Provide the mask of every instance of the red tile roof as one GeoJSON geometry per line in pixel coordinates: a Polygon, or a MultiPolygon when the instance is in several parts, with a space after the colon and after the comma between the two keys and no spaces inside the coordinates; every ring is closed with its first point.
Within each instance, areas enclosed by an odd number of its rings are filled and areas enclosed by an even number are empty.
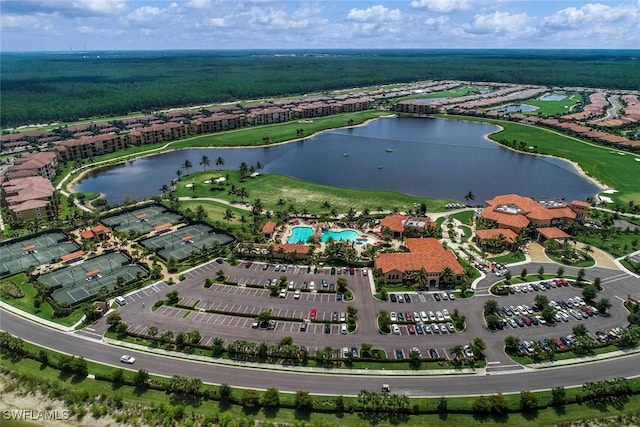
{"type": "Polygon", "coordinates": [[[405,240],[405,244],[410,251],[409,253],[391,253],[381,254],[376,258],[375,263],[376,268],[380,268],[384,274],[395,270],[404,272],[421,270],[423,268],[429,273],[439,273],[446,267],[451,268],[456,275],[460,275],[464,274],[464,270],[453,254],[445,249],[436,238],[410,238],[405,240]]]}
{"type": "Polygon", "coordinates": [[[301,244],[291,244],[285,243],[287,244],[274,244],[273,246],[274,252],[278,252],[281,247],[283,249],[285,253],[291,253],[296,252],[299,254],[307,254],[309,251],[309,246],[301,244]]]}
{"type": "Polygon", "coordinates": [[[274,232],[277,225],[277,223],[272,221],[268,221],[263,227],[262,232],[264,234],[271,234],[274,232]]]}
{"type": "Polygon", "coordinates": [[[556,227],[545,227],[541,228],[538,228],[536,231],[541,235],[547,239],[567,239],[571,237],[570,235],[560,229],[556,227]]]}
{"type": "Polygon", "coordinates": [[[403,215],[396,214],[383,218],[380,224],[381,228],[389,228],[393,232],[402,233],[404,230],[404,223],[408,218],[407,216],[403,215]]]}
{"type": "Polygon", "coordinates": [[[85,254],[85,252],[81,250],[64,255],[60,257],[63,262],[83,257],[85,254]]]}

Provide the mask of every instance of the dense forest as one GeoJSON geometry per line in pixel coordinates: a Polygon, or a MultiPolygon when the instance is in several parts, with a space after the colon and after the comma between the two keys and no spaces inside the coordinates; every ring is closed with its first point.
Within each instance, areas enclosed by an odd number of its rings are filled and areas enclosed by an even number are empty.
{"type": "Polygon", "coordinates": [[[175,107],[307,93],[388,83],[443,79],[634,90],[640,90],[640,51],[602,50],[415,50],[253,51],[183,51],[3,53],[0,65],[0,81],[2,96],[0,123],[2,127],[57,121],[69,121],[98,116],[110,116],[175,107]]]}

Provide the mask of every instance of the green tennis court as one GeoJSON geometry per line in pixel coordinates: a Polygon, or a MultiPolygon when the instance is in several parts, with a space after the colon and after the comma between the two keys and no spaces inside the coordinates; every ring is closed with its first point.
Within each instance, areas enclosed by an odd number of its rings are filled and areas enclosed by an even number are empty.
{"type": "Polygon", "coordinates": [[[104,286],[111,291],[118,283],[118,279],[122,277],[123,283],[130,283],[139,277],[147,277],[149,272],[137,264],[131,264],[131,260],[124,253],[115,252],[98,256],[77,264],[42,275],[38,281],[49,286],[53,290],[52,297],[59,302],[68,302],[73,305],[91,298],[97,294],[100,288],[104,286]]]}
{"type": "Polygon", "coordinates": [[[78,245],[74,242],[66,235],[60,232],[50,232],[24,239],[7,241],[0,244],[0,275],[7,275],[27,270],[29,267],[47,264],[79,249],[78,245]]]}
{"type": "Polygon", "coordinates": [[[205,245],[210,246],[216,243],[221,244],[225,244],[230,242],[234,239],[226,234],[218,231],[204,224],[195,224],[183,227],[173,232],[155,236],[140,242],[143,246],[151,249],[164,259],[167,260],[173,257],[179,261],[185,260],[195,251],[200,251],[205,245]]]}
{"type": "Polygon", "coordinates": [[[111,216],[102,219],[101,222],[115,231],[133,231],[140,234],[144,234],[153,231],[156,226],[168,223],[172,224],[176,224],[182,221],[183,217],[179,214],[168,211],[165,207],[158,205],[150,205],[141,208],[111,216]]]}

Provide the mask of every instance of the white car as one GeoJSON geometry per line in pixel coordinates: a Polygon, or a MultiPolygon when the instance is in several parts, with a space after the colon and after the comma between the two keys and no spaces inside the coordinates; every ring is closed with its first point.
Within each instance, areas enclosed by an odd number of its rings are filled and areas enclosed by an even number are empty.
{"type": "Polygon", "coordinates": [[[422,322],[428,322],[429,320],[429,318],[425,311],[421,311],[419,317],[422,322]]]}
{"type": "Polygon", "coordinates": [[[342,323],[341,326],[341,334],[347,334],[348,332],[347,325],[346,323],[342,323]]]}
{"type": "Polygon", "coordinates": [[[444,317],[441,311],[437,311],[436,313],[436,317],[439,322],[440,322],[444,321],[444,317]]]}
{"type": "Polygon", "coordinates": [[[397,320],[397,316],[395,312],[390,312],[389,315],[390,319],[392,322],[396,322],[397,320]]]}
{"type": "Polygon", "coordinates": [[[400,335],[400,329],[398,325],[396,324],[392,324],[392,330],[393,334],[398,335],[400,335]]]}
{"type": "Polygon", "coordinates": [[[313,281],[312,280],[309,284],[309,290],[314,290],[315,288],[315,282],[313,281]]]}
{"type": "Polygon", "coordinates": [[[432,323],[433,322],[436,320],[436,316],[433,311],[429,311],[428,313],[429,319],[432,323]]]}
{"type": "Polygon", "coordinates": [[[293,299],[294,298],[295,299],[300,299],[301,295],[301,291],[300,289],[296,289],[294,293],[293,299]]]}
{"type": "Polygon", "coordinates": [[[122,355],[120,359],[120,362],[128,364],[133,364],[135,363],[135,359],[133,356],[127,355],[122,355]]]}
{"type": "Polygon", "coordinates": [[[442,312],[442,314],[444,318],[444,320],[449,321],[451,320],[450,314],[447,309],[443,309],[442,312]]]}

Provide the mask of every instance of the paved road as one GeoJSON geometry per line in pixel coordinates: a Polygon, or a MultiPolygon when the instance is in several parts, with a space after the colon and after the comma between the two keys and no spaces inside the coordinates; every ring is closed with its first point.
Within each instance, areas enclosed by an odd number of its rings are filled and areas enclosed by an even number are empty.
{"type": "MultiPolygon", "coordinates": [[[[169,376],[176,374],[201,378],[204,382],[262,389],[274,386],[283,391],[305,390],[314,393],[356,395],[363,389],[378,390],[382,383],[391,383],[394,392],[415,396],[432,396],[478,395],[496,392],[518,392],[524,389],[533,390],[546,389],[550,387],[580,385],[588,380],[594,381],[622,376],[628,377],[640,375],[640,354],[598,362],[597,369],[591,364],[575,365],[567,369],[557,368],[533,371],[529,370],[512,375],[505,373],[498,375],[483,374],[466,376],[408,377],[337,375],[328,375],[262,370],[258,372],[240,367],[217,366],[185,360],[169,358],[153,354],[127,350],[125,351],[138,359],[132,369],[144,369],[152,373],[169,376]]],[[[59,351],[82,356],[89,360],[119,366],[118,361],[123,350],[97,341],[88,341],[74,333],[63,333],[38,326],[3,310],[2,315],[2,328],[10,333],[59,351]]]]}

